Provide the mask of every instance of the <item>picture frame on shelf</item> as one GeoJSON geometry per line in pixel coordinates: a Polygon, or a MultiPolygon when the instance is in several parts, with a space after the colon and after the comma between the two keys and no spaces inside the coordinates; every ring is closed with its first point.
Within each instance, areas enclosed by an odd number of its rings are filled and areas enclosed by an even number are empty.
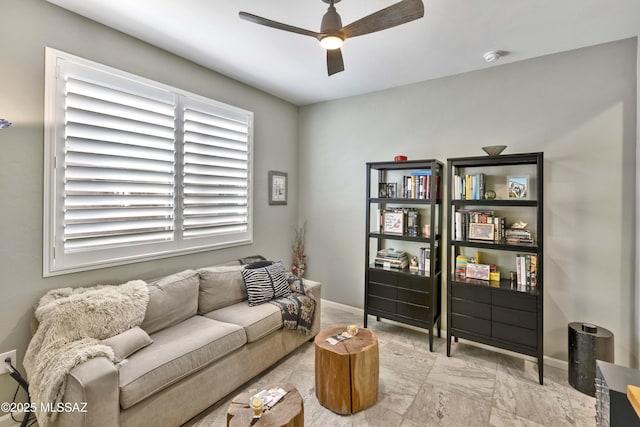
{"type": "Polygon", "coordinates": [[[490,272],[491,266],[486,264],[480,264],[468,263],[466,267],[466,277],[472,279],[484,280],[489,281],[490,277],[490,272]]]}
{"type": "Polygon", "coordinates": [[[482,223],[469,223],[468,240],[475,240],[494,241],[494,224],[482,223]]]}
{"type": "Polygon", "coordinates": [[[507,195],[508,199],[529,199],[529,176],[507,176],[507,195]]]}
{"type": "Polygon", "coordinates": [[[269,193],[269,205],[287,205],[288,187],[288,173],[284,172],[274,171],[268,171],[269,193]]]}
{"type": "Polygon", "coordinates": [[[387,186],[387,194],[388,198],[397,198],[397,184],[395,183],[388,183],[387,186]]]}
{"type": "Polygon", "coordinates": [[[404,213],[402,212],[385,211],[383,214],[383,226],[382,230],[383,234],[400,235],[404,235],[404,213]]]}
{"type": "Polygon", "coordinates": [[[385,182],[380,182],[378,185],[378,198],[387,198],[389,197],[388,192],[388,184],[385,182]]]}

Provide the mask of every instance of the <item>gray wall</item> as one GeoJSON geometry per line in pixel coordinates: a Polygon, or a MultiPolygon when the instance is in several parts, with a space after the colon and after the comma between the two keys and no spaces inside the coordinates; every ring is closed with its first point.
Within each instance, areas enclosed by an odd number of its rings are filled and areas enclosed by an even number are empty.
{"type": "MultiPolygon", "coordinates": [[[[40,0],[10,0],[2,3],[0,15],[0,117],[14,122],[11,128],[0,131],[0,198],[2,205],[0,212],[0,353],[17,348],[19,362],[24,356],[29,337],[29,324],[33,305],[47,290],[58,287],[122,282],[134,278],[150,278],[190,267],[204,266],[257,253],[290,263],[294,228],[297,224],[297,131],[298,109],[293,105],[203,68],[156,48],[40,0]],[[255,112],[254,185],[254,245],[245,246],[44,279],[42,274],[43,149],[44,54],[45,45],[255,112]],[[267,173],[270,169],[289,172],[289,204],[285,206],[269,206],[267,202],[267,173]]],[[[0,377],[0,401],[10,401],[15,383],[7,375],[0,377]]]]}
{"type": "Polygon", "coordinates": [[[545,152],[544,307],[545,355],[562,360],[567,358],[567,323],[584,320],[610,329],[615,335],[616,363],[633,366],[637,357],[634,286],[635,234],[636,38],[524,61],[356,97],[300,108],[300,221],[307,221],[308,276],[322,282],[324,298],[362,308],[364,295],[365,161],[392,160],[395,154],[406,154],[410,159],[435,158],[445,162],[450,157],[484,154],[479,147],[506,143],[506,153],[545,152]]]}

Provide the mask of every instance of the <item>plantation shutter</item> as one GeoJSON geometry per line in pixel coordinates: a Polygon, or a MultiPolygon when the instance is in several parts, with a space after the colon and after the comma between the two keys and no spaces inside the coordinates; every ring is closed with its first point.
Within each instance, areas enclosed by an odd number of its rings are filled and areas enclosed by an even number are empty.
{"type": "Polygon", "coordinates": [[[65,254],[99,248],[127,246],[135,244],[174,240],[175,148],[175,97],[166,91],[152,90],[146,85],[122,81],[118,88],[111,87],[113,77],[98,80],[90,73],[76,73],[74,65],[65,66],[59,83],[64,87],[65,108],[64,113],[65,130],[64,137],[64,203],[63,246],[65,254]]]}
{"type": "Polygon", "coordinates": [[[45,136],[44,275],[48,276],[245,244],[252,243],[251,188],[253,113],[52,49],[47,48],[45,90],[45,136]]]}
{"type": "Polygon", "coordinates": [[[183,104],[183,132],[184,144],[183,167],[183,244],[188,245],[190,239],[223,237],[226,241],[230,238],[245,239],[249,229],[249,145],[251,121],[251,115],[244,111],[236,111],[210,103],[201,102],[192,98],[185,98],[183,104]]]}

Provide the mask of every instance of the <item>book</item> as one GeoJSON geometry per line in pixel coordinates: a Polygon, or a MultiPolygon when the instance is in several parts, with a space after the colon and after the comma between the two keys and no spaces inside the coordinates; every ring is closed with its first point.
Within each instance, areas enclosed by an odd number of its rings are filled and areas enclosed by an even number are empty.
{"type": "Polygon", "coordinates": [[[287,394],[287,391],[279,387],[263,390],[254,395],[250,398],[250,402],[257,398],[261,399],[265,408],[266,409],[270,409],[287,394]]]}
{"type": "Polygon", "coordinates": [[[430,169],[426,169],[424,170],[414,170],[410,171],[410,175],[415,176],[428,176],[432,175],[432,171],[430,169]]]}
{"type": "Polygon", "coordinates": [[[329,337],[325,339],[326,342],[332,345],[336,345],[338,343],[347,339],[353,338],[351,337],[353,336],[346,331],[339,334],[336,334],[329,337]]]}
{"type": "Polygon", "coordinates": [[[526,253],[525,258],[525,266],[524,270],[525,276],[525,290],[530,292],[531,288],[531,255],[526,253]]]}
{"type": "Polygon", "coordinates": [[[536,289],[537,287],[537,255],[531,255],[530,258],[531,264],[530,262],[531,278],[531,288],[536,289]]]}
{"type": "Polygon", "coordinates": [[[522,283],[521,268],[521,255],[517,253],[516,258],[516,282],[517,290],[521,290],[522,283]]]}
{"type": "Polygon", "coordinates": [[[377,251],[377,256],[379,257],[390,258],[399,259],[407,256],[407,253],[404,251],[398,251],[393,248],[384,248],[377,251]]]}
{"type": "Polygon", "coordinates": [[[459,255],[456,257],[455,270],[455,274],[454,272],[455,277],[464,278],[466,277],[467,258],[465,256],[459,255]]]}

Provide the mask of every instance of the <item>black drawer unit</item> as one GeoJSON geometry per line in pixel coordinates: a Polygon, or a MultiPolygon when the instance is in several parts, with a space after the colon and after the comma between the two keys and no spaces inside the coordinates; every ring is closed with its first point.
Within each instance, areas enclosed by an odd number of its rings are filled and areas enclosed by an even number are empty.
{"type": "MultiPolygon", "coordinates": [[[[388,271],[375,268],[368,268],[366,275],[366,299],[367,313],[373,315],[420,327],[429,329],[429,342],[431,351],[433,344],[432,329],[437,321],[439,324],[441,306],[440,299],[440,283],[433,284],[429,277],[420,276],[404,271],[388,271]]],[[[438,323],[438,337],[441,329],[438,323]]]]}
{"type": "Polygon", "coordinates": [[[453,279],[462,281],[452,281],[450,285],[451,293],[449,300],[451,319],[451,336],[473,340],[498,347],[532,356],[537,356],[538,337],[538,314],[536,309],[538,302],[538,295],[524,293],[513,290],[503,283],[504,287],[492,287],[489,282],[480,283],[476,280],[465,284],[464,279],[453,279]]]}

